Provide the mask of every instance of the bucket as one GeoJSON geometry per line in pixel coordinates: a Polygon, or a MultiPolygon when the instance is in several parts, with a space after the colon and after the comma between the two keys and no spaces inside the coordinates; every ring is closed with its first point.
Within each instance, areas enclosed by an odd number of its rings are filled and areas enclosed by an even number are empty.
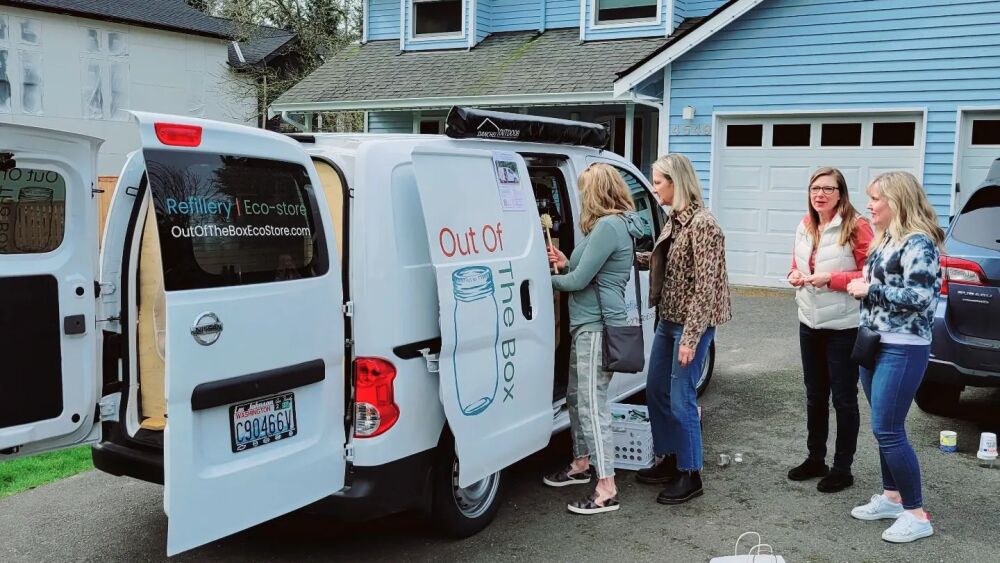
{"type": "Polygon", "coordinates": [[[947,453],[953,453],[957,451],[957,433],[953,431],[945,430],[940,432],[940,451],[947,453]]]}
{"type": "Polygon", "coordinates": [[[981,433],[979,448],[977,452],[977,458],[984,461],[989,461],[991,462],[997,459],[998,455],[997,444],[997,437],[995,433],[987,432],[981,433]]]}

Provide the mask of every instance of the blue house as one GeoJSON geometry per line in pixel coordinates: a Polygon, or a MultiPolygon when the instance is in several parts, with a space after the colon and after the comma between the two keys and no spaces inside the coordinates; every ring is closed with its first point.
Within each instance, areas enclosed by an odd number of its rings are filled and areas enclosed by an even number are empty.
{"type": "Polygon", "coordinates": [[[524,1],[518,0],[405,0],[397,3],[367,0],[365,43],[342,53],[277,101],[271,109],[279,113],[350,109],[368,111],[368,130],[438,132],[444,109],[453,104],[511,108],[528,113],[603,122],[612,128],[614,150],[631,158],[645,172],[657,153],[678,152],[688,155],[698,168],[707,202],[726,230],[730,280],[737,284],[780,285],[789,266],[794,228],[806,210],[806,184],[811,171],[822,165],[836,166],[846,174],[855,207],[864,208],[866,183],[881,171],[905,169],[920,178],[942,224],[946,224],[1000,153],[1000,2],[993,0],[785,0],[675,1],[653,4],[639,0],[524,1]],[[451,10],[458,20],[435,15],[451,10]]]}
{"type": "Polygon", "coordinates": [[[367,131],[442,133],[445,113],[453,104],[482,107],[603,123],[612,131],[612,148],[646,170],[655,158],[657,139],[666,132],[660,118],[663,98],[663,73],[620,95],[613,93],[617,73],[658,50],[725,2],[721,0],[364,0],[364,27],[361,42],[332,56],[326,64],[278,99],[270,109],[296,122],[311,123],[302,113],[347,110],[365,110],[367,131]]]}

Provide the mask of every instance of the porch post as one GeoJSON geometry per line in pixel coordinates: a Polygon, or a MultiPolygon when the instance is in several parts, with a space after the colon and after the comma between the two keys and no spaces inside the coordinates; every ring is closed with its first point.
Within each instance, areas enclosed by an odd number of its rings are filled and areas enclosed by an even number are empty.
{"type": "Polygon", "coordinates": [[[313,132],[313,124],[314,112],[306,112],[304,115],[305,132],[313,132]]]}
{"type": "Polygon", "coordinates": [[[412,113],[412,133],[416,134],[420,132],[420,124],[422,116],[422,112],[418,110],[412,113]]]}
{"type": "Polygon", "coordinates": [[[667,65],[663,71],[664,87],[662,99],[662,107],[659,113],[657,133],[657,150],[658,154],[653,159],[669,153],[670,121],[671,85],[671,65],[667,65]]]}
{"type": "Polygon", "coordinates": [[[629,162],[633,162],[633,143],[634,131],[635,109],[635,103],[627,103],[625,107],[625,135],[624,158],[629,162]]]}

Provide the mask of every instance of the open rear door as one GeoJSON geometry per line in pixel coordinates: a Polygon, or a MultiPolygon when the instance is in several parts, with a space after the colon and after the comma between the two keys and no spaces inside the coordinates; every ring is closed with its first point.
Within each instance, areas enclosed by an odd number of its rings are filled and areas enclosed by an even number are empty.
{"type": "Polygon", "coordinates": [[[337,246],[321,189],[310,159],[297,143],[281,135],[241,126],[194,119],[136,113],[155,216],[164,272],[166,331],[165,349],[167,416],[165,435],[165,507],[169,517],[167,554],[171,555],[206,543],[307,505],[344,487],[345,457],[342,291],[339,262],[329,256],[337,246]]]}
{"type": "Polygon", "coordinates": [[[554,325],[552,291],[544,238],[525,163],[518,154],[456,149],[451,142],[429,144],[414,150],[412,156],[438,288],[442,344],[439,361],[440,397],[455,441],[459,462],[459,485],[464,488],[544,447],[551,437],[554,354],[554,325]]]}
{"type": "Polygon", "coordinates": [[[0,127],[0,399],[0,460],[100,440],[98,408],[99,389],[95,286],[98,250],[97,218],[94,188],[98,139],[57,131],[2,123],[0,127]]]}

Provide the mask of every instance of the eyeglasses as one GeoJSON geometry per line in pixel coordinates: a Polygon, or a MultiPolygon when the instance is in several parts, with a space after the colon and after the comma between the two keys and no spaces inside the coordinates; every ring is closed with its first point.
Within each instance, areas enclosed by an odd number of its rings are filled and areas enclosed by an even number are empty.
{"type": "Polygon", "coordinates": [[[821,192],[826,195],[831,195],[839,190],[838,188],[833,186],[812,186],[809,188],[810,194],[817,195],[821,192]]]}

